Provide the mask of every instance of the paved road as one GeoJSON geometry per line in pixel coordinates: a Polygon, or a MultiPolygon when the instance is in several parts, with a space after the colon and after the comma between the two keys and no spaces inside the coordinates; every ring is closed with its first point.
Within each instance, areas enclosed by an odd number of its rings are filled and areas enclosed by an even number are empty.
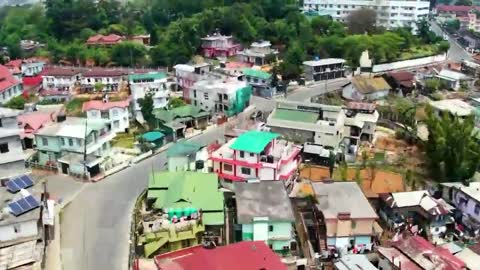
{"type": "Polygon", "coordinates": [[[287,100],[303,102],[304,101],[310,101],[311,97],[317,96],[325,93],[334,91],[340,88],[348,82],[348,78],[340,78],[342,79],[329,80],[326,85],[326,88],[324,81],[320,82],[316,82],[315,85],[309,86],[303,86],[296,90],[287,94],[287,100]]]}
{"type": "MultiPolygon", "coordinates": [[[[449,36],[448,40],[450,44],[450,48],[447,55],[448,59],[450,59],[456,61],[469,60],[473,60],[472,56],[464,49],[458,43],[453,37],[449,36]]],[[[443,37],[443,31],[437,23],[433,21],[431,21],[431,30],[437,34],[438,36],[443,37]]]]}
{"type": "MultiPolygon", "coordinates": [[[[61,220],[63,269],[70,270],[94,270],[127,269],[128,260],[129,234],[131,215],[134,202],[140,193],[146,188],[148,176],[152,169],[159,170],[163,168],[166,162],[165,152],[135,165],[109,177],[98,183],[86,185],[82,192],[65,208],[61,220]]],[[[223,126],[208,131],[192,139],[193,142],[210,143],[223,136],[223,126]]]]}

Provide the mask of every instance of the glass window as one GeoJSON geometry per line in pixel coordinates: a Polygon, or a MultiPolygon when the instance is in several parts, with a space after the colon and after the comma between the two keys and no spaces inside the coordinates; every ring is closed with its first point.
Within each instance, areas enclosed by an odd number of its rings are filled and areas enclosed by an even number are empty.
{"type": "Polygon", "coordinates": [[[269,225],[269,232],[273,232],[273,225],[269,225]]]}
{"type": "Polygon", "coordinates": [[[241,169],[241,173],[246,175],[250,175],[251,173],[251,169],[249,168],[242,167],[241,169]]]}
{"type": "Polygon", "coordinates": [[[476,204],[474,209],[474,213],[478,215],[479,213],[480,215],[480,204],[476,204]]]}
{"type": "Polygon", "coordinates": [[[227,163],[223,164],[223,170],[226,171],[230,172],[234,169],[233,168],[231,164],[225,164],[227,163]]]}
{"type": "Polygon", "coordinates": [[[70,138],[68,139],[69,145],[69,146],[73,146],[73,140],[74,139],[70,138]]]}
{"type": "Polygon", "coordinates": [[[62,136],[61,141],[61,145],[65,145],[65,140],[62,136]]]}
{"type": "Polygon", "coordinates": [[[8,143],[3,143],[1,144],[0,145],[0,153],[5,153],[9,152],[9,150],[8,143]]]}
{"type": "Polygon", "coordinates": [[[112,113],[114,117],[115,116],[119,116],[117,115],[119,114],[117,109],[113,109],[112,113]]]}
{"type": "Polygon", "coordinates": [[[240,151],[239,153],[241,158],[244,158],[245,156],[245,152],[244,151],[240,151]]]}
{"type": "Polygon", "coordinates": [[[210,99],[208,97],[208,93],[204,93],[204,99],[206,100],[210,99]]]}
{"type": "Polygon", "coordinates": [[[48,146],[48,142],[47,138],[42,138],[42,143],[44,146],[48,146]]]}

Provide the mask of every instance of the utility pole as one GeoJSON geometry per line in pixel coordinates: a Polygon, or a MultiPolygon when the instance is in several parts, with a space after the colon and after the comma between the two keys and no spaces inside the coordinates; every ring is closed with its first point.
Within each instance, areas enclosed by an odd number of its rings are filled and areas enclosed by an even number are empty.
{"type": "Polygon", "coordinates": [[[87,138],[88,132],[87,134],[88,126],[88,118],[85,118],[85,125],[84,142],[84,155],[83,159],[84,167],[84,176],[86,179],[87,175],[87,138]]]}

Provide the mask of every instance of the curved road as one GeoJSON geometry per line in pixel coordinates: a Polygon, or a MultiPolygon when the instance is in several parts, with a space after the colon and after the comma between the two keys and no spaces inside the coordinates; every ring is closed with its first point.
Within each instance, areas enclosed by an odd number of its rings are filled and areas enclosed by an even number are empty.
{"type": "MultiPolygon", "coordinates": [[[[147,187],[148,177],[152,169],[161,170],[166,162],[166,154],[164,152],[149,159],[134,165],[97,183],[87,184],[81,193],[65,208],[61,217],[61,241],[63,269],[70,270],[94,270],[127,269],[129,233],[132,212],[134,202],[140,193],[147,187]]],[[[204,143],[210,143],[223,137],[223,125],[194,138],[190,141],[204,143]]]]}

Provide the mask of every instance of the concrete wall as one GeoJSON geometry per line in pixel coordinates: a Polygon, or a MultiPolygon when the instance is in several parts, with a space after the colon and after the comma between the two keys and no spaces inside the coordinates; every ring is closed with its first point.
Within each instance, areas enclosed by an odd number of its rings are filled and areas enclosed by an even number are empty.
{"type": "MultiPolygon", "coordinates": [[[[0,163],[0,179],[3,178],[24,174],[26,171],[25,162],[23,159],[19,160],[5,163],[0,163]]],[[[1,159],[1,154],[0,157],[1,159]]]]}
{"type": "Polygon", "coordinates": [[[453,204],[460,210],[465,214],[467,214],[477,221],[480,222],[480,211],[477,213],[475,213],[475,208],[478,204],[480,208],[480,203],[473,199],[464,193],[455,189],[453,191],[453,204]],[[468,200],[466,204],[465,203],[461,203],[461,201],[466,201],[464,200],[468,200]]]}
{"type": "Polygon", "coordinates": [[[188,157],[169,157],[168,160],[168,169],[170,172],[183,171],[187,170],[189,162],[188,157]]]}
{"type": "Polygon", "coordinates": [[[275,177],[274,173],[275,169],[273,168],[268,168],[264,167],[266,168],[260,168],[259,171],[259,179],[264,180],[276,180],[275,177]]]}
{"type": "Polygon", "coordinates": [[[242,240],[259,240],[264,241],[268,244],[272,246],[272,249],[278,251],[283,250],[284,246],[290,247],[290,243],[292,239],[293,233],[293,227],[292,223],[288,222],[270,222],[266,220],[264,221],[256,221],[252,224],[242,224],[242,240]],[[270,238],[276,238],[282,240],[275,240],[270,238]]]}
{"type": "Polygon", "coordinates": [[[40,135],[35,135],[35,139],[36,145],[38,150],[43,150],[47,151],[60,152],[60,145],[59,138],[57,137],[48,136],[40,135]],[[46,139],[46,145],[44,142],[46,139]]]}
{"type": "Polygon", "coordinates": [[[365,220],[327,220],[326,222],[327,232],[327,236],[340,236],[338,237],[357,235],[373,235],[373,225],[375,221],[374,219],[365,220]]]}
{"type": "Polygon", "coordinates": [[[0,226],[0,242],[16,240],[17,239],[26,237],[30,237],[38,235],[38,230],[37,221],[39,221],[35,219],[33,220],[27,221],[19,223],[0,226]]]}
{"type": "Polygon", "coordinates": [[[237,176],[248,178],[255,178],[256,176],[256,169],[254,168],[245,167],[241,166],[236,166],[236,172],[237,176]],[[248,169],[250,170],[250,174],[245,174],[242,172],[242,168],[248,169]]]}
{"type": "Polygon", "coordinates": [[[301,130],[292,129],[279,127],[271,127],[271,131],[277,133],[278,133],[285,137],[290,141],[297,141],[301,143],[306,142],[314,142],[314,132],[301,130]]]}
{"type": "Polygon", "coordinates": [[[257,154],[253,153],[251,153],[244,151],[243,152],[244,156],[242,158],[240,153],[243,151],[236,151],[235,151],[235,155],[237,160],[245,161],[251,163],[257,163],[258,159],[257,154]]]}
{"type": "MultiPolygon", "coordinates": [[[[111,130],[114,132],[125,132],[125,131],[129,126],[129,116],[128,107],[126,108],[119,108],[115,107],[108,110],[108,120],[111,121],[111,130]]],[[[100,110],[91,110],[87,111],[87,118],[90,119],[102,119],[100,110]]]]}

